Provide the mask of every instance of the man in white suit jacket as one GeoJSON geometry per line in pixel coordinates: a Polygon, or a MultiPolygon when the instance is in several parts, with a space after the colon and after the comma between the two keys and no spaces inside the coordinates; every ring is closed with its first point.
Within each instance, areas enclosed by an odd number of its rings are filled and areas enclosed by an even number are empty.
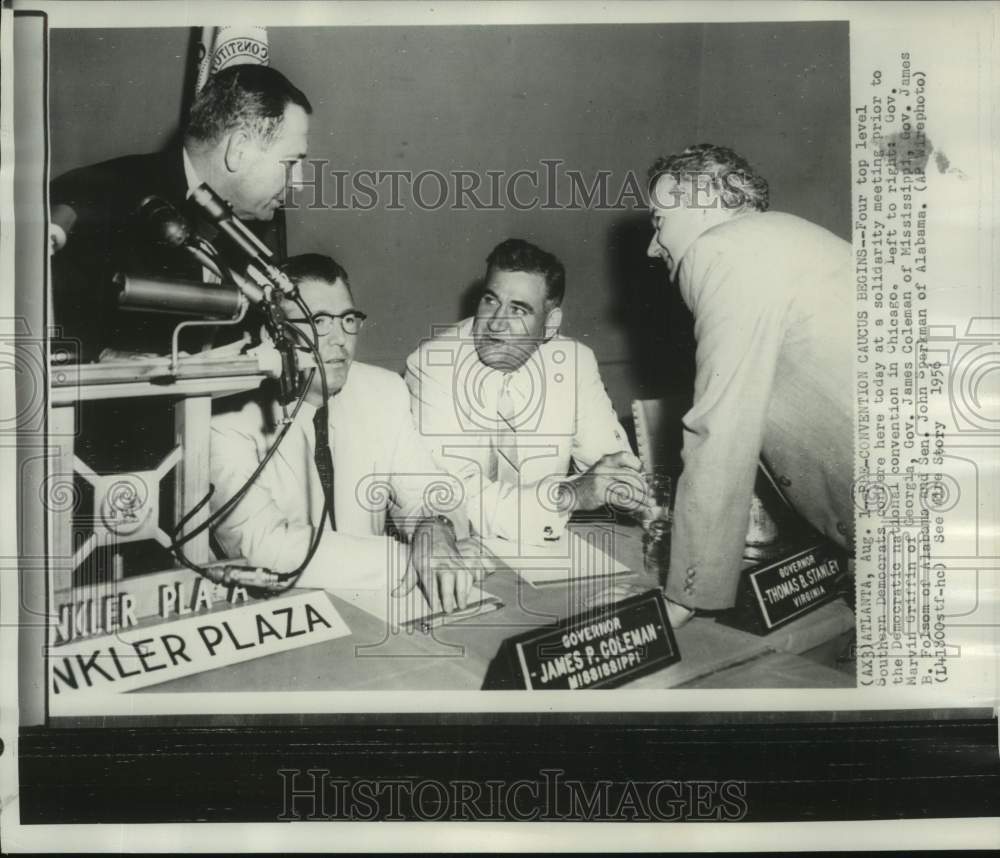
{"type": "MultiPolygon", "coordinates": [[[[323,400],[317,378],[280,447],[242,499],[214,530],[214,537],[227,554],[280,573],[291,573],[303,563],[317,527],[323,531],[317,550],[297,582],[298,586],[337,589],[396,587],[403,581],[405,593],[416,582],[406,566],[411,563],[427,594],[437,587],[445,611],[463,605],[472,579],[458,553],[456,528],[464,535],[467,528],[453,480],[438,470],[413,425],[406,388],[399,376],[380,368],[352,361],[364,314],[355,307],[345,271],[330,258],[311,254],[290,259],[282,268],[297,285],[316,322],[329,388],[327,429],[333,464],[333,504],[335,524],[323,519],[324,488],[315,459],[317,431],[313,420],[323,400]],[[413,541],[423,539],[429,551],[409,551],[386,533],[386,514],[391,514],[398,530],[413,541]]],[[[235,412],[215,416],[212,421],[211,478],[216,490],[211,503],[216,510],[236,493],[261,462],[281,429],[277,403],[263,407],[254,401],[235,412]]],[[[292,321],[302,313],[289,303],[287,314],[292,321]]],[[[307,322],[298,320],[301,331],[310,331],[307,322]]]]}
{"type": "Polygon", "coordinates": [[[636,460],[602,383],[593,351],[580,343],[558,335],[565,284],[564,266],[552,255],[521,239],[509,239],[496,246],[487,259],[487,274],[475,317],[443,329],[424,342],[407,359],[407,376],[414,418],[438,465],[462,481],[471,528],[478,534],[531,545],[559,539],[572,511],[595,509],[607,501],[632,510],[645,503],[636,460]],[[571,465],[579,473],[569,478],[571,465]]]}
{"type": "Polygon", "coordinates": [[[853,286],[851,245],[821,227],[788,214],[768,212],[768,185],[742,157],[728,149],[703,144],[657,162],[650,171],[651,209],[655,228],[648,255],[662,258],[694,317],[697,343],[694,404],[683,420],[683,470],[678,485],[667,596],[687,608],[724,609],[734,605],[758,459],[763,457],[793,507],[818,530],[849,551],[853,536],[853,286]]]}

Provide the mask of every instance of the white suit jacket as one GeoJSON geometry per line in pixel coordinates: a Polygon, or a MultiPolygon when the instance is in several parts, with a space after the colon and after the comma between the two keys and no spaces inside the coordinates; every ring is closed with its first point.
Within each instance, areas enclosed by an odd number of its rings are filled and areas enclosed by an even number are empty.
{"type": "Polygon", "coordinates": [[[479,362],[472,336],[472,319],[467,319],[424,341],[408,358],[406,376],[415,421],[437,464],[460,480],[465,490],[466,508],[472,530],[485,537],[499,537],[532,545],[559,538],[569,516],[554,510],[553,484],[568,477],[571,463],[577,471],[586,470],[603,455],[630,449],[603,385],[592,350],[568,337],[556,336],[539,346],[526,363],[510,376],[510,393],[514,403],[520,471],[518,485],[492,478],[490,465],[496,429],[497,399],[505,374],[479,362]]]}
{"type": "MultiPolygon", "coordinates": [[[[334,465],[335,533],[326,518],[322,523],[323,491],[314,462],[314,407],[304,403],[279,449],[242,500],[213,532],[226,554],[280,572],[293,571],[303,560],[316,527],[324,528],[318,550],[298,581],[298,586],[338,588],[393,586],[405,570],[406,552],[395,539],[385,535],[386,513],[391,513],[398,528],[409,536],[416,522],[430,512],[440,511],[455,519],[454,507],[447,496],[455,497],[455,481],[439,471],[414,428],[405,385],[400,377],[381,368],[354,362],[343,389],[329,400],[329,433],[334,465]]],[[[239,411],[213,417],[211,437],[211,480],[216,489],[211,502],[213,511],[234,495],[273,444],[280,426],[269,425],[259,404],[249,403],[239,411]]],[[[457,525],[467,531],[463,515],[457,525]]]]}
{"type": "Polygon", "coordinates": [[[839,545],[850,548],[853,532],[854,340],[852,255],[850,245],[824,229],[795,216],[779,213],[755,213],[737,217],[704,233],[683,253],[677,273],[682,297],[694,315],[697,344],[694,405],[684,417],[683,471],[678,484],[667,596],[692,608],[719,609],[733,605],[739,575],[758,456],[763,456],[790,502],[811,524],[839,545]]]}

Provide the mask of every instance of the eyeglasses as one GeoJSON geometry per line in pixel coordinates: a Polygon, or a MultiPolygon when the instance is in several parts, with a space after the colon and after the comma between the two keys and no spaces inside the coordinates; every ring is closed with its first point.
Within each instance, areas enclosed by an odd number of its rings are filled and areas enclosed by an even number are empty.
{"type": "MultiPolygon", "coordinates": [[[[349,335],[357,335],[362,328],[367,317],[364,312],[353,310],[342,314],[332,314],[324,312],[317,313],[312,316],[312,321],[315,326],[317,334],[322,337],[330,334],[334,329],[335,320],[340,322],[342,330],[349,335]]],[[[289,318],[288,321],[300,325],[309,325],[309,320],[304,318],[289,318]]]]}

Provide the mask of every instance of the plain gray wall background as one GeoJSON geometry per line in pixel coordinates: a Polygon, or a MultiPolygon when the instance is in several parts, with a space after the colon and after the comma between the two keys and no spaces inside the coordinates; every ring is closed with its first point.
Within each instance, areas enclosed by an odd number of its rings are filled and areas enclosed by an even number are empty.
{"type": "MultiPolygon", "coordinates": [[[[270,28],[271,63],[307,93],[314,106],[309,154],[340,170],[540,170],[542,159],[559,159],[588,177],[609,170],[613,198],[630,169],[642,179],[654,158],[699,141],[731,146],[750,160],[770,181],[772,208],[803,216],[850,240],[849,44],[847,23],[473,27],[270,28]]],[[[483,273],[483,259],[498,240],[514,235],[532,240],[561,257],[568,271],[564,331],[594,348],[615,407],[626,415],[630,398],[689,391],[693,342],[686,310],[667,286],[661,265],[643,257],[651,232],[645,212],[602,210],[520,211],[386,210],[381,206],[369,211],[295,209],[287,213],[289,252],[320,251],[334,255],[350,272],[359,304],[372,316],[359,348],[359,358],[401,371],[405,357],[432,326],[460,318],[463,292],[483,273]]],[[[176,130],[191,79],[192,31],[188,29],[50,31],[50,134],[52,174],[115,156],[159,149],[176,130]]],[[[436,197],[436,184],[428,182],[424,196],[436,197]]]]}

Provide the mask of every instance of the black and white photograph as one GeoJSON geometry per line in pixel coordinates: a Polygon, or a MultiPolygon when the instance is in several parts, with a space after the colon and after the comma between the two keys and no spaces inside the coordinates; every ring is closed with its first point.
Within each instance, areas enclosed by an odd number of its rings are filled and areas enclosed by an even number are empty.
{"type": "MultiPolygon", "coordinates": [[[[883,43],[890,17],[849,4],[458,4],[218,3],[178,8],[166,3],[14,3],[4,16],[4,238],[5,436],[4,585],[5,747],[20,746],[23,798],[56,788],[59,801],[26,814],[35,822],[551,821],[780,822],[995,816],[998,589],[997,318],[990,314],[992,148],[982,127],[995,120],[995,7],[968,5],[951,26],[980,53],[929,52],[943,9],[933,3],[883,43]],[[74,806],[72,782],[39,762],[90,742],[93,759],[148,766],[168,782],[162,806],[124,779],[87,811],[74,806]],[[876,807],[864,797],[952,744],[982,750],[959,762],[963,786],[937,810],[913,811],[918,792],[950,774],[930,767],[876,807]],[[187,793],[184,754],[224,767],[187,793]],[[211,787],[228,774],[249,787],[219,802],[211,787]],[[888,749],[882,758],[846,762],[853,746],[888,749]],[[413,741],[424,748],[410,765],[390,762],[413,741]],[[579,769],[585,747],[598,755],[588,777],[579,769]]],[[[458,847],[524,849],[531,839],[458,847]]],[[[667,848],[665,842],[638,840],[605,848],[667,848]]],[[[207,849],[251,847],[205,839],[207,849]]]]}
{"type": "Polygon", "coordinates": [[[48,485],[72,559],[53,576],[58,617],[47,685],[50,707],[73,715],[76,701],[129,692],[559,689],[594,687],[853,687],[851,581],[853,437],[848,28],[846,22],[773,24],[211,29],[66,29],[49,34],[53,323],[66,356],[63,384],[53,388],[52,427],[67,426],[66,472],[48,485]]]}

